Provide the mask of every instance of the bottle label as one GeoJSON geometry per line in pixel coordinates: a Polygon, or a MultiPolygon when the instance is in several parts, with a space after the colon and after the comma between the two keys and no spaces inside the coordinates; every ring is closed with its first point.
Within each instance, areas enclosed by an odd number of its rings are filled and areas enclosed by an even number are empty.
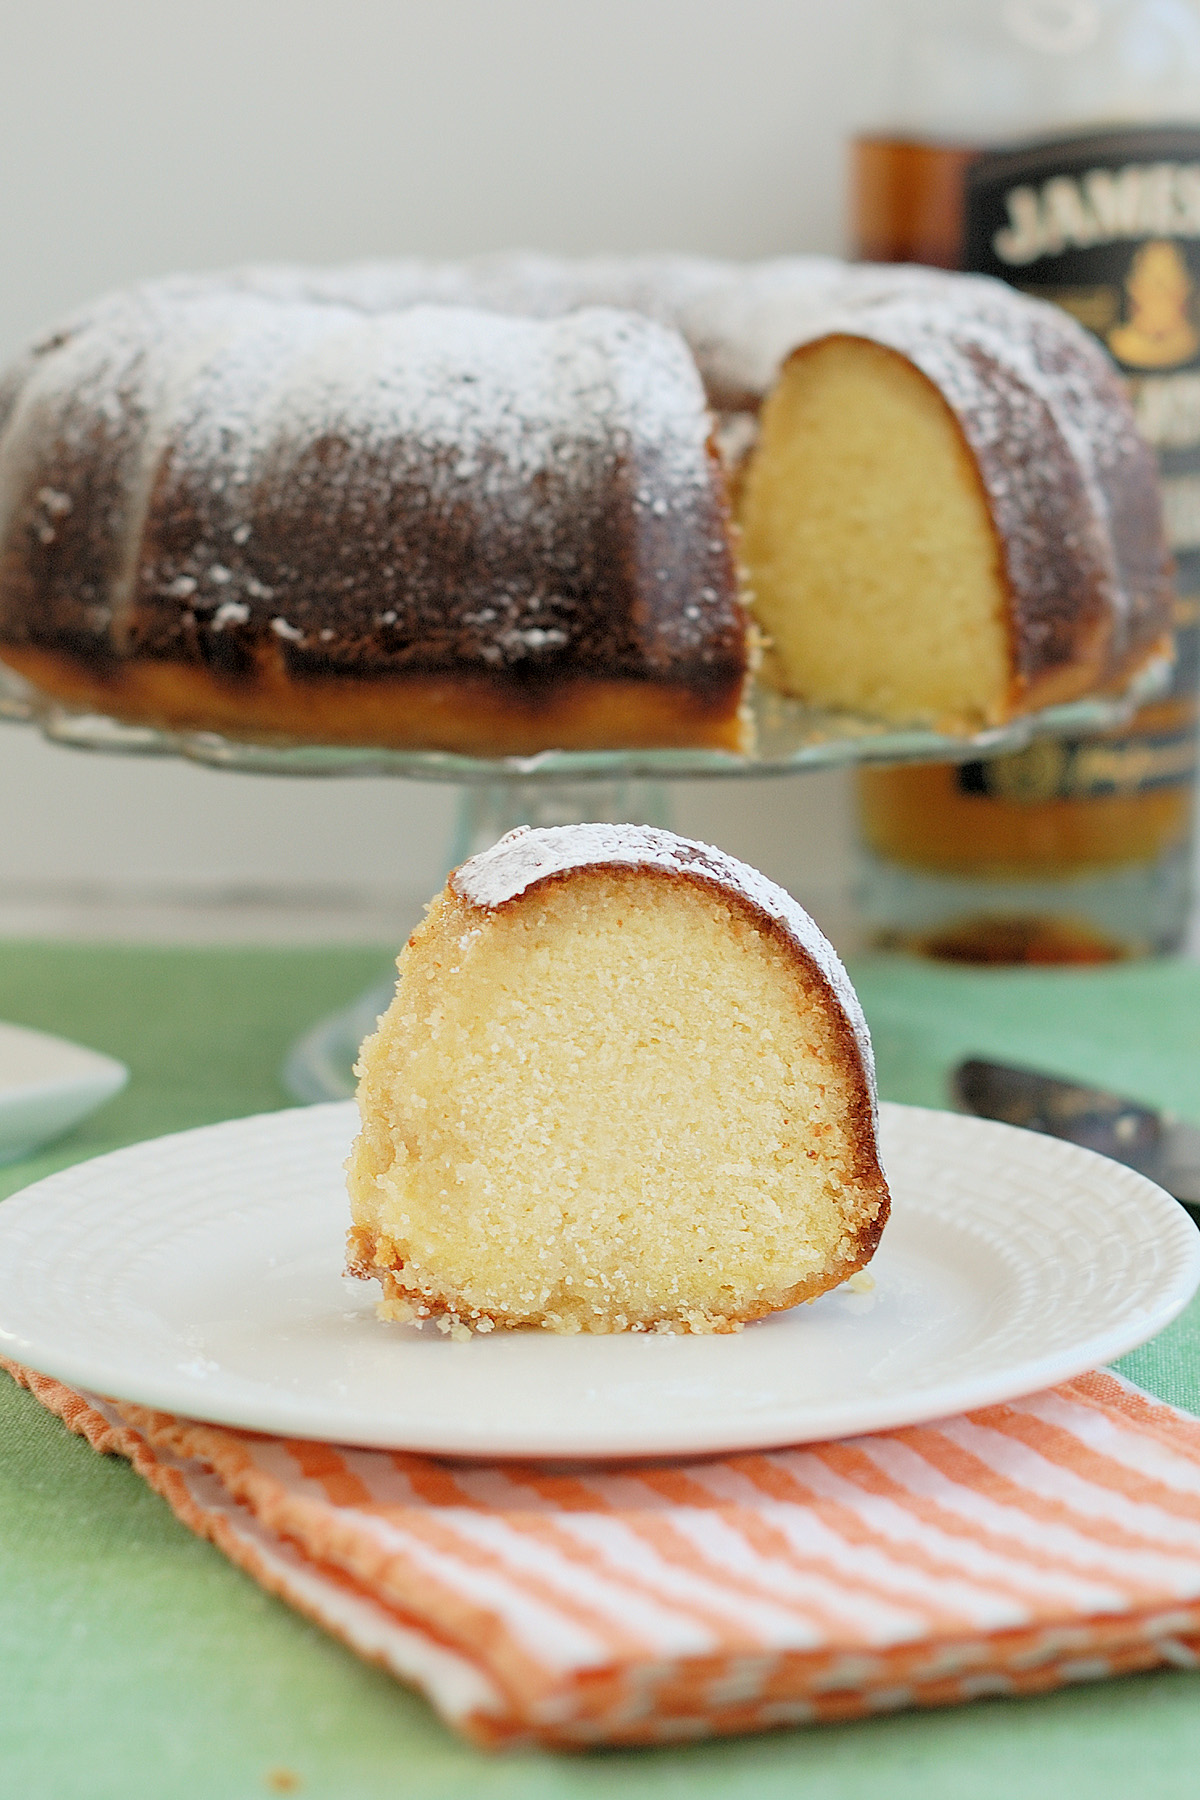
{"type": "MultiPolygon", "coordinates": [[[[1192,697],[1196,686],[1200,588],[1200,129],[1164,125],[1034,142],[977,156],[966,173],[963,267],[990,275],[1069,312],[1105,346],[1126,380],[1140,429],[1158,454],[1168,539],[1175,557],[1180,590],[1172,695],[1192,697]]],[[[1123,794],[1186,784],[1195,779],[1197,755],[1195,713],[1190,705],[1176,714],[1170,727],[1155,724],[1153,710],[1122,733],[1033,745],[1008,757],[962,765],[956,778],[959,791],[1027,803],[1123,794]]]]}
{"type": "Polygon", "coordinates": [[[966,174],[963,267],[1002,279],[1032,296],[1063,306],[1103,343],[1127,380],[1140,429],[1159,454],[1169,541],[1176,554],[1200,551],[1200,129],[1164,125],[1043,141],[978,156],[966,174]]]}
{"type": "Polygon", "coordinates": [[[1195,779],[1197,757],[1194,725],[1189,723],[1179,729],[1153,732],[1142,729],[1123,737],[1101,736],[1078,740],[1038,739],[1024,750],[986,761],[971,761],[958,766],[955,784],[959,792],[1023,804],[1129,795],[1160,788],[1187,786],[1195,779]]]}

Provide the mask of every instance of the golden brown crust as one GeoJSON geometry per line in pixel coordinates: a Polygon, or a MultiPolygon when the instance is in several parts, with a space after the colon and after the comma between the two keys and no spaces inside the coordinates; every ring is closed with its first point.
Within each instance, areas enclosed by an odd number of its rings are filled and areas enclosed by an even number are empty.
{"type": "MultiPolygon", "coordinates": [[[[405,1261],[391,1238],[354,1225],[347,1233],[346,1275],[357,1278],[379,1280],[386,1309],[392,1316],[409,1317],[413,1321],[444,1319],[477,1331],[482,1321],[484,1330],[525,1328],[526,1323],[484,1309],[462,1310],[446,1297],[414,1293],[397,1279],[405,1261]]],[[[697,1319],[703,1317],[703,1329],[716,1335],[733,1333],[772,1314],[815,1299],[846,1281],[870,1262],[887,1220],[889,1203],[885,1192],[877,1218],[862,1225],[852,1252],[819,1275],[763,1298],[755,1307],[732,1313],[704,1312],[692,1306],[684,1315],[661,1314],[652,1319],[633,1321],[628,1328],[636,1332],[663,1327],[684,1332],[695,1332],[697,1319]]]]}
{"type": "Polygon", "coordinates": [[[0,659],[44,693],[69,706],[163,729],[215,731],[245,741],[341,745],[439,751],[477,756],[529,755],[552,749],[712,747],[744,752],[748,733],[739,682],[713,693],[648,681],[577,678],[535,691],[480,675],[418,675],[379,679],[328,676],[298,679],[289,675],[275,656],[264,652],[254,676],[223,679],[201,666],[150,660],[119,661],[102,674],[68,657],[23,645],[0,644],[0,659]]]}

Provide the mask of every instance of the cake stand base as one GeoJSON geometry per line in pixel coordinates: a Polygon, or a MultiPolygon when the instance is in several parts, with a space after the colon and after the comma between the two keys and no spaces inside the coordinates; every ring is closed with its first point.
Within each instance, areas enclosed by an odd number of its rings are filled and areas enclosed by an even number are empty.
{"type": "MultiPolygon", "coordinates": [[[[573,751],[552,750],[491,760],[451,752],[299,743],[246,742],[205,730],[161,728],[79,711],[39,691],[0,663],[0,718],[31,721],[53,742],[96,751],[180,756],[209,767],[292,776],[386,775],[458,783],[461,797],[447,865],[456,866],[518,825],[549,825],[584,821],[668,824],[665,781],[786,775],[856,763],[969,761],[1023,748],[1035,738],[1085,735],[1118,726],[1168,689],[1171,663],[1164,656],[1142,670],[1124,693],[1073,701],[959,737],[818,708],[757,685],[749,698],[755,749],[742,754],[710,748],[573,751]]],[[[290,1094],[305,1102],[347,1097],[355,1089],[352,1068],[360,1043],[392,996],[394,976],[381,968],[381,985],[301,1038],[288,1059],[282,1076],[290,1094]]]]}

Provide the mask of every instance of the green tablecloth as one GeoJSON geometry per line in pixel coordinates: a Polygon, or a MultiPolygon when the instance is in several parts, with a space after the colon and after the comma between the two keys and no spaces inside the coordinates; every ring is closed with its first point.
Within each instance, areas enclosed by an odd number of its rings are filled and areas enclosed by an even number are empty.
{"type": "MultiPolygon", "coordinates": [[[[658,1751],[487,1757],[454,1740],[420,1701],[273,1600],[182,1527],[123,1462],[101,1458],[0,1376],[0,1795],[29,1800],[233,1800],[290,1790],[315,1800],[608,1800],[776,1800],[956,1800],[1191,1799],[1200,1785],[1200,1679],[1176,1669],[1022,1702],[984,1701],[966,1708],[658,1751]]],[[[0,947],[0,1017],[63,1033],[123,1058],[134,1070],[127,1093],[52,1150],[1,1171],[0,1194],[75,1160],[145,1136],[284,1104],[276,1075],[285,1047],[302,1028],[378,976],[387,956],[365,950],[160,950],[12,944],[0,947]]],[[[947,1064],[970,1049],[1017,1056],[1115,1084],[1200,1121],[1200,966],[1163,964],[1094,972],[978,973],[878,959],[854,970],[875,1033],[885,1097],[940,1104],[947,1064]]],[[[1160,1339],[1125,1360],[1123,1370],[1165,1398],[1200,1410],[1200,1302],[1160,1339]]]]}

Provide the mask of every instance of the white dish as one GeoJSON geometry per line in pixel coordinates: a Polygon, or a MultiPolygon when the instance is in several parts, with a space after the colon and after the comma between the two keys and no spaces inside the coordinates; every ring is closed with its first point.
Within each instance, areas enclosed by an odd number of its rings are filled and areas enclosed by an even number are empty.
{"type": "Polygon", "coordinates": [[[15,1161],[61,1135],[118,1092],[128,1081],[129,1069],[115,1059],[60,1038],[25,1027],[0,1023],[0,1164],[15,1161]]]}
{"type": "Polygon", "coordinates": [[[872,1292],[839,1291],[728,1337],[495,1333],[458,1344],[435,1330],[380,1325],[373,1314],[375,1287],[340,1274],[347,1212],[342,1165],[356,1124],[353,1104],[338,1103],[225,1123],[129,1147],[47,1178],[0,1206],[0,1352],[71,1384],[194,1417],[287,1435],[455,1455],[577,1457],[706,1453],[842,1436],[924,1420],[1033,1391],[1130,1350],[1170,1321],[1200,1285],[1200,1234],[1176,1202],[1134,1172],[1074,1146],[990,1122],[895,1105],[883,1107],[883,1145],[895,1209],[872,1267],[872,1292]]]}

